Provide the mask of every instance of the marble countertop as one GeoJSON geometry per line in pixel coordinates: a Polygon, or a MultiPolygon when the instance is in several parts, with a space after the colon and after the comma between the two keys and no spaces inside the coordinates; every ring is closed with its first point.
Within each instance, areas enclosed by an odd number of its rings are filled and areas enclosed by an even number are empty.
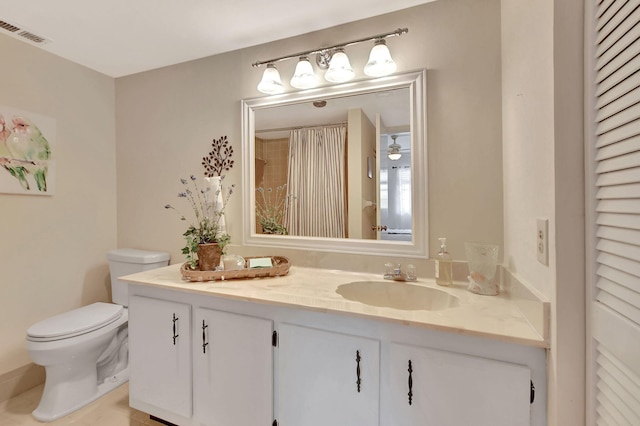
{"type": "Polygon", "coordinates": [[[466,290],[466,283],[459,282],[450,287],[442,287],[435,284],[434,280],[419,278],[417,282],[406,283],[398,282],[393,285],[412,285],[436,288],[458,298],[458,306],[440,310],[405,310],[373,306],[346,299],[336,292],[338,286],[355,281],[383,281],[380,275],[374,274],[291,266],[288,276],[281,277],[202,282],[182,281],[179,264],[121,277],[127,282],[231,299],[268,304],[288,306],[317,311],[338,313],[394,322],[459,334],[483,337],[532,346],[548,348],[548,342],[531,323],[525,314],[507,293],[496,296],[483,296],[474,294],[466,290]]]}

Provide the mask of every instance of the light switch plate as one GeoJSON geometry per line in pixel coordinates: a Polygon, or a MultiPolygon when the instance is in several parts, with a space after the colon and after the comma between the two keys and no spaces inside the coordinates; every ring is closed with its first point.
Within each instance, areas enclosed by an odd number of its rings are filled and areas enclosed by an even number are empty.
{"type": "Polygon", "coordinates": [[[548,265],[548,219],[544,218],[537,218],[537,237],[536,239],[537,245],[536,252],[537,250],[537,259],[540,263],[544,265],[548,265]]]}

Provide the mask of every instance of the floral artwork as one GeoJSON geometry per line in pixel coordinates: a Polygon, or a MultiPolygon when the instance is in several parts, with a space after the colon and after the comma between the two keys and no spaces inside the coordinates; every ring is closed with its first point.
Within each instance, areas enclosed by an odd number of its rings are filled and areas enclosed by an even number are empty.
{"type": "Polygon", "coordinates": [[[46,195],[54,194],[55,174],[55,163],[52,149],[55,139],[55,120],[45,116],[8,107],[0,106],[0,193],[46,195]]]}

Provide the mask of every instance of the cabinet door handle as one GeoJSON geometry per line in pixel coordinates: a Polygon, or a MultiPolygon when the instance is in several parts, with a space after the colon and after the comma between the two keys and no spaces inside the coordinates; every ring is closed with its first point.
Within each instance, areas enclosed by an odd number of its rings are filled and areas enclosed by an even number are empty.
{"type": "Polygon", "coordinates": [[[535,399],[535,387],[531,379],[530,381],[530,404],[534,404],[533,403],[535,399]]]}
{"type": "Polygon", "coordinates": [[[208,342],[206,342],[206,332],[205,332],[208,327],[209,326],[205,324],[205,320],[203,320],[202,323],[202,347],[203,353],[206,353],[206,347],[208,344],[208,342]]]}
{"type": "Polygon", "coordinates": [[[412,372],[413,374],[412,362],[410,359],[408,362],[408,391],[409,389],[408,396],[408,401],[409,405],[412,405],[412,400],[413,394],[412,389],[413,385],[412,372]]]}
{"type": "Polygon", "coordinates": [[[361,358],[359,350],[357,350],[356,353],[356,362],[357,366],[356,370],[357,378],[356,385],[357,383],[357,392],[360,393],[361,391],[361,371],[360,364],[361,358]]]}
{"type": "Polygon", "coordinates": [[[173,320],[172,318],[173,324],[173,345],[176,345],[176,341],[179,336],[176,332],[177,332],[177,328],[176,324],[179,319],[176,315],[177,314],[173,313],[173,320]]]}

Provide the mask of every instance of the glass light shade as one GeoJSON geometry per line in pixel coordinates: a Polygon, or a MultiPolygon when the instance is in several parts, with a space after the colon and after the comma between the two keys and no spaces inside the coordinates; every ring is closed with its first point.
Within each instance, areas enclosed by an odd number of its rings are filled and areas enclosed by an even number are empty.
{"type": "Polygon", "coordinates": [[[364,69],[365,74],[374,77],[386,76],[394,72],[397,67],[392,58],[389,50],[384,39],[376,41],[376,42],[370,53],[369,60],[364,69]]]}
{"type": "Polygon", "coordinates": [[[301,57],[297,65],[296,66],[294,74],[290,81],[291,86],[295,88],[302,89],[306,89],[316,87],[318,83],[318,80],[314,72],[313,67],[309,61],[308,57],[301,57]]]}
{"type": "Polygon", "coordinates": [[[389,145],[388,150],[388,158],[393,161],[398,160],[401,158],[401,152],[400,154],[401,145],[396,142],[396,140],[397,136],[394,135],[393,137],[392,135],[393,143],[389,145]]]}
{"type": "Polygon", "coordinates": [[[341,48],[334,53],[330,61],[329,68],[325,74],[325,79],[330,82],[337,83],[345,82],[351,80],[355,75],[348,58],[348,57],[341,48]]]}
{"type": "Polygon", "coordinates": [[[401,153],[399,152],[394,152],[390,151],[388,154],[388,158],[393,161],[399,160],[401,157],[401,153]]]}
{"type": "Polygon", "coordinates": [[[279,94],[284,92],[284,88],[278,71],[274,64],[267,64],[267,67],[264,72],[262,79],[256,88],[261,92],[267,94],[279,94]]]}

